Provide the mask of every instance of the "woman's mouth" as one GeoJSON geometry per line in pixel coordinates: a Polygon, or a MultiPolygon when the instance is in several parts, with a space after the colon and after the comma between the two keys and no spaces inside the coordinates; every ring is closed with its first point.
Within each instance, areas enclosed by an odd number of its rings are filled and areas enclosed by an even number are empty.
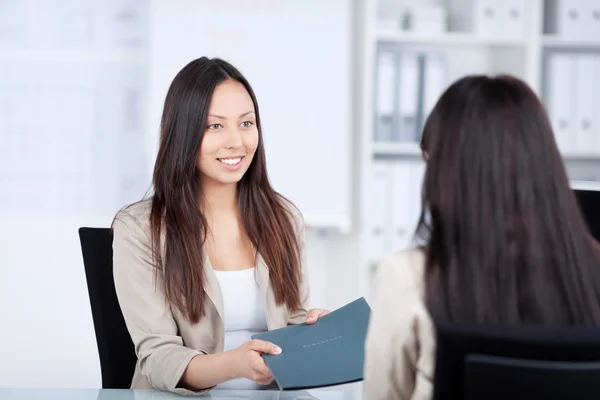
{"type": "Polygon", "coordinates": [[[242,164],[243,156],[237,156],[239,157],[221,158],[216,159],[228,170],[236,170],[242,164]]]}

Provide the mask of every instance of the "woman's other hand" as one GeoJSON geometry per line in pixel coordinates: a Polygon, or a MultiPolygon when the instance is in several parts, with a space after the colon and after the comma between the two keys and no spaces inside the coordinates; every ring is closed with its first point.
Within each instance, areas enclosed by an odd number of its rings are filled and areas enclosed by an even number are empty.
{"type": "Polygon", "coordinates": [[[309,324],[313,324],[317,322],[318,318],[327,314],[331,312],[330,311],[322,309],[316,308],[308,311],[306,318],[306,323],[309,324]]]}

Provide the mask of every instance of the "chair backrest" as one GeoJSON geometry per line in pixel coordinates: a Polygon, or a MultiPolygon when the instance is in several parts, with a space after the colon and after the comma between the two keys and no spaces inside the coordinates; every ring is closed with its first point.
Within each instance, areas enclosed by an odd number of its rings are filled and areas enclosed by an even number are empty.
{"type": "Polygon", "coordinates": [[[476,325],[448,325],[437,326],[437,349],[433,399],[521,399],[600,399],[600,327],[586,328],[507,327],[476,325]]]}
{"type": "Polygon", "coordinates": [[[600,243],[600,209],[598,205],[600,204],[600,190],[574,190],[580,208],[592,236],[600,243]]]}
{"type": "Polygon", "coordinates": [[[132,341],[126,326],[118,301],[114,285],[113,272],[112,231],[107,228],[93,228],[81,227],[79,231],[88,290],[101,368],[102,382],[102,387],[114,389],[121,388],[128,389],[131,385],[137,359],[132,341]]]}

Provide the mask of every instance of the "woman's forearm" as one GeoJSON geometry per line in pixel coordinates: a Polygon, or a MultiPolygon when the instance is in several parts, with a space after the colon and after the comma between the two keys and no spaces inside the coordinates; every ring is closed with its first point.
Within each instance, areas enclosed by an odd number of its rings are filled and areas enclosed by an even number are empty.
{"type": "Polygon", "coordinates": [[[226,352],[217,354],[198,355],[193,358],[188,365],[181,379],[179,386],[195,391],[212,387],[229,380],[235,378],[234,365],[231,352],[226,352]]]}

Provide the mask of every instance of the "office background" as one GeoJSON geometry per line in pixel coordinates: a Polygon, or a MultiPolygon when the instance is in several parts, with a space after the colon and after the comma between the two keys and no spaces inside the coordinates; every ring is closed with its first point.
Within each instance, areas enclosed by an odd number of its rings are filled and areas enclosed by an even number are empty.
{"type": "Polygon", "coordinates": [[[574,186],[600,187],[600,0],[238,0],[0,0],[0,304],[0,387],[100,387],[100,370],[77,230],[81,226],[108,226],[119,207],[140,199],[148,190],[158,135],[158,123],[166,89],[177,71],[188,61],[203,55],[223,57],[239,67],[253,85],[261,108],[269,171],[274,187],[300,206],[308,224],[307,247],[313,306],[334,309],[361,296],[370,298],[371,278],[378,259],[384,254],[410,245],[419,210],[419,187],[424,168],[418,144],[422,123],[446,85],[469,73],[509,73],[526,80],[542,98],[549,111],[574,186]]]}

